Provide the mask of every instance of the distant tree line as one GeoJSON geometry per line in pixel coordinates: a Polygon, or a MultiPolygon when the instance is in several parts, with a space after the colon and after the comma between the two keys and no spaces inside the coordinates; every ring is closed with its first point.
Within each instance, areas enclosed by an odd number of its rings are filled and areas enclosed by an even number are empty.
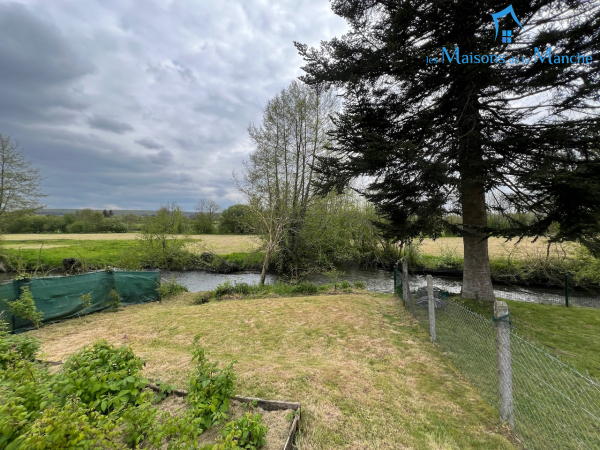
{"type": "MultiPolygon", "coordinates": [[[[17,215],[5,219],[4,232],[13,234],[24,233],[103,233],[107,232],[120,233],[141,231],[149,217],[139,214],[116,214],[111,210],[98,211],[87,208],[62,215],[45,215],[39,214],[17,215]]],[[[201,199],[198,203],[195,214],[191,217],[182,214],[177,224],[177,233],[214,234],[247,234],[252,232],[247,206],[239,204],[233,205],[222,211],[219,205],[213,201],[201,199]]]]}

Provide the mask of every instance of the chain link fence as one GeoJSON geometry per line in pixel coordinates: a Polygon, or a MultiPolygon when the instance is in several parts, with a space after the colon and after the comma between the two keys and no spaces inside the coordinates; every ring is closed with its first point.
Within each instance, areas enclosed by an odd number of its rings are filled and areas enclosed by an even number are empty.
{"type": "MultiPolygon", "coordinates": [[[[585,376],[521,337],[510,328],[509,334],[510,366],[510,419],[503,417],[510,424],[527,449],[600,449],[600,385],[598,381],[585,376]]],[[[503,415],[500,403],[500,394],[507,395],[506,386],[499,382],[500,365],[498,356],[500,345],[497,336],[497,328],[504,317],[493,320],[483,317],[450,298],[448,292],[433,288],[434,301],[430,302],[426,289],[411,290],[407,278],[394,269],[395,291],[402,299],[405,307],[430,334],[429,304],[435,312],[435,330],[436,344],[478,391],[483,399],[503,415]]]]}

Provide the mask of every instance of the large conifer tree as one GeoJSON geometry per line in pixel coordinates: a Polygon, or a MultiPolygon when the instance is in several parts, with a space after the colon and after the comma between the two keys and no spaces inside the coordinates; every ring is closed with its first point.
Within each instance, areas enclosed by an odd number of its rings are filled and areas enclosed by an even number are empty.
{"type": "Polygon", "coordinates": [[[337,118],[331,154],[320,159],[321,187],[324,191],[342,187],[355,177],[366,176],[368,186],[363,192],[391,222],[385,232],[399,238],[414,238],[425,235],[436,237],[444,227],[454,227],[464,240],[463,297],[493,300],[487,244],[487,237],[500,234],[507,237],[544,235],[553,222],[559,223],[560,231],[551,237],[555,241],[578,239],[597,253],[600,218],[600,163],[598,105],[598,50],[600,22],[599,2],[536,0],[513,2],[513,17],[506,2],[478,0],[332,0],[333,11],[348,21],[351,30],[343,36],[321,44],[319,50],[295,43],[306,62],[304,81],[310,84],[332,84],[343,94],[345,109],[337,118]],[[509,215],[510,227],[500,230],[487,227],[486,215],[489,210],[500,212],[532,212],[535,218],[522,222],[509,215]],[[449,213],[462,215],[463,225],[453,226],[445,221],[449,213]],[[491,15],[504,11],[504,16],[496,19],[491,15]]]}

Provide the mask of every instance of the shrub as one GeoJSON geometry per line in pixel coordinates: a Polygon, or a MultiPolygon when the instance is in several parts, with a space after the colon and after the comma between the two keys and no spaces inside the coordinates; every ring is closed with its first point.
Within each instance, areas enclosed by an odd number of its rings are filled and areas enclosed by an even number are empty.
{"type": "Polygon", "coordinates": [[[188,288],[182,284],[178,283],[172,274],[168,281],[164,282],[161,281],[158,288],[159,298],[162,300],[169,298],[184,292],[189,292],[188,288]]]}
{"type": "Polygon", "coordinates": [[[121,298],[117,290],[113,288],[109,291],[107,304],[111,307],[112,307],[118,310],[122,305],[121,300],[121,298]]]}
{"type": "MultiPolygon", "coordinates": [[[[126,443],[130,448],[178,449],[196,448],[198,435],[216,423],[225,420],[230,398],[234,395],[234,376],[231,364],[220,370],[217,362],[208,361],[196,337],[193,358],[196,366],[190,377],[188,400],[190,407],[175,417],[166,411],[161,412],[153,403],[172,391],[172,386],[160,384],[161,393],[157,398],[150,390],[146,390],[147,380],[140,375],[144,363],[127,346],[117,347],[104,341],[96,342],[92,347],[85,347],[69,358],[59,373],[50,373],[45,365],[23,359],[10,345],[7,350],[11,355],[10,367],[0,366],[0,448],[15,449],[52,449],[56,448],[83,449],[122,449],[126,443]]],[[[257,448],[264,443],[265,428],[259,415],[247,415],[227,425],[227,439],[206,449],[246,449],[257,448]]],[[[0,349],[7,349],[7,332],[0,329],[0,349]]],[[[34,345],[26,352],[30,356],[38,350],[34,345]]]]}
{"type": "Polygon", "coordinates": [[[214,295],[210,292],[198,292],[194,297],[192,303],[197,305],[202,304],[208,303],[212,297],[214,295]]]}
{"type": "Polygon", "coordinates": [[[339,285],[341,289],[349,289],[351,285],[350,284],[347,280],[343,280],[339,285]]]}
{"type": "Polygon", "coordinates": [[[354,281],[353,287],[356,289],[366,289],[366,284],[362,281],[356,281],[355,283],[354,281]]]}
{"type": "Polygon", "coordinates": [[[304,294],[314,294],[318,292],[320,287],[316,284],[312,282],[306,282],[306,281],[300,283],[293,288],[293,293],[304,294]]]}
{"type": "Polygon", "coordinates": [[[0,370],[6,369],[7,365],[16,360],[21,359],[29,361],[33,361],[40,348],[40,341],[39,339],[28,334],[11,335],[6,331],[7,327],[5,322],[0,318],[0,370]]]}
{"type": "Polygon", "coordinates": [[[87,346],[80,350],[69,358],[63,367],[60,393],[65,398],[75,394],[83,404],[101,413],[105,413],[126,404],[139,404],[141,392],[147,385],[148,380],[138,375],[143,367],[143,361],[135,356],[130,346],[116,347],[103,340],[97,342],[91,347],[87,346]]]}
{"type": "Polygon", "coordinates": [[[230,295],[234,293],[235,291],[235,287],[231,282],[230,280],[227,280],[223,283],[218,285],[216,289],[213,291],[214,295],[216,298],[220,298],[226,295],[230,295]]]}
{"type": "Polygon", "coordinates": [[[221,442],[214,446],[212,450],[217,450],[234,448],[238,448],[252,450],[260,448],[266,444],[266,440],[267,426],[262,422],[262,418],[260,414],[253,414],[246,412],[243,416],[234,421],[228,423],[222,431],[222,438],[221,442]],[[235,447],[227,446],[231,444],[235,447]]]}
{"type": "Polygon", "coordinates": [[[230,398],[235,395],[234,383],[235,377],[233,370],[233,362],[222,369],[218,368],[218,361],[211,362],[206,358],[204,350],[198,345],[199,337],[194,338],[194,347],[192,360],[196,365],[189,379],[189,386],[187,399],[195,415],[205,429],[210,428],[213,424],[224,420],[230,405],[230,398]]]}
{"type": "Polygon", "coordinates": [[[14,315],[22,318],[31,321],[36,328],[41,327],[42,321],[43,313],[37,309],[32,295],[28,286],[23,286],[21,296],[17,299],[9,303],[9,309],[14,315]]]}
{"type": "Polygon", "coordinates": [[[80,300],[82,302],[82,306],[85,310],[85,308],[89,308],[91,305],[91,291],[90,293],[84,294],[83,294],[77,299],[80,300]]]}

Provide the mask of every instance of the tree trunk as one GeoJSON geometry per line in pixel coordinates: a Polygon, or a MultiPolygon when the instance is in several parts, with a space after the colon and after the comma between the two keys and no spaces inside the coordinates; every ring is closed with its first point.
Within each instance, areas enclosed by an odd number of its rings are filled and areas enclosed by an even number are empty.
{"type": "Polygon", "coordinates": [[[270,242],[267,246],[267,247],[264,260],[259,283],[260,286],[264,286],[265,282],[267,269],[269,264],[270,257],[273,250],[272,245],[270,242]]]}
{"type": "Polygon", "coordinates": [[[462,200],[463,224],[464,233],[463,237],[464,251],[464,267],[461,297],[465,298],[491,301],[495,300],[492,286],[488,250],[488,238],[482,239],[485,235],[473,227],[485,227],[487,223],[487,216],[484,189],[480,183],[463,183],[467,186],[463,187],[462,200]]]}

